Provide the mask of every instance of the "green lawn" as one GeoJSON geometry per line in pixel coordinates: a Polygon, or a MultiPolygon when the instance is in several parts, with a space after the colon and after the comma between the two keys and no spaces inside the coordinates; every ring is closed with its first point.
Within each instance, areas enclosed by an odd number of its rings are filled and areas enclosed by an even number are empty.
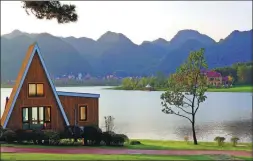
{"type": "Polygon", "coordinates": [[[195,145],[191,142],[188,143],[188,144],[184,141],[170,141],[152,140],[140,140],[142,144],[143,145],[127,145],[126,147],[130,149],[166,149],[191,150],[239,150],[252,151],[252,144],[250,143],[244,143],[238,144],[238,146],[237,147],[233,147],[230,142],[226,143],[225,144],[223,147],[219,147],[216,142],[198,142],[198,145],[195,145]]]}
{"type": "MultiPolygon", "coordinates": [[[[27,153],[1,153],[1,160],[215,160],[218,158],[217,157],[205,155],[182,156],[178,156],[158,155],[141,155],[137,154],[131,155],[107,155],[87,154],[55,154],[27,153]]],[[[226,158],[237,159],[246,159],[250,160],[250,158],[240,157],[241,158],[235,157],[227,157],[226,155],[226,158]]]]}
{"type": "MultiPolygon", "coordinates": [[[[138,140],[143,144],[139,145],[131,145],[127,144],[123,147],[110,147],[102,146],[99,148],[116,148],[121,149],[119,148],[136,149],[142,149],[161,150],[167,150],[165,149],[172,150],[221,150],[235,150],[252,151],[252,144],[250,143],[239,143],[237,147],[233,147],[229,142],[224,145],[223,147],[219,147],[216,142],[201,142],[200,141],[198,145],[193,145],[192,141],[187,144],[187,143],[183,141],[169,141],[151,140],[138,140]]],[[[93,148],[95,147],[77,146],[52,146],[34,145],[30,145],[10,144],[3,144],[1,146],[23,147],[43,148],[89,148],[93,148]]]]}
{"type": "Polygon", "coordinates": [[[251,86],[235,86],[237,87],[225,88],[216,88],[218,89],[211,88],[207,90],[210,92],[253,92],[253,87],[251,86]]]}

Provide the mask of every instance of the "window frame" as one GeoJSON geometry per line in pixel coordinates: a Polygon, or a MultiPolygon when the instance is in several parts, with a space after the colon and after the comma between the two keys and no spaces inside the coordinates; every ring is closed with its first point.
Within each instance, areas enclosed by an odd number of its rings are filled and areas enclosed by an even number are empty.
{"type": "Polygon", "coordinates": [[[79,119],[77,120],[82,121],[87,121],[88,119],[88,109],[87,111],[88,105],[84,104],[80,104],[79,106],[78,104],[78,110],[79,116],[78,114],[79,119]],[[81,119],[81,108],[85,108],[85,119],[81,119]]]}
{"type": "MultiPolygon", "coordinates": [[[[51,115],[52,117],[51,110],[52,112],[51,106],[36,106],[37,112],[37,121],[38,122],[32,120],[32,110],[35,106],[33,107],[22,107],[21,113],[22,117],[22,127],[23,125],[23,124],[28,123],[29,128],[24,130],[32,130],[31,125],[33,125],[33,122],[36,122],[38,124],[40,124],[40,121],[41,122],[39,118],[40,118],[40,114],[39,110],[40,112],[39,108],[42,107],[43,107],[43,124],[40,125],[42,125],[44,130],[45,126],[44,128],[46,122],[47,125],[47,123],[51,124],[52,123],[51,120],[51,115]],[[50,121],[45,121],[45,112],[46,108],[49,108],[50,113],[49,118],[50,121]],[[23,109],[28,109],[28,120],[26,121],[24,121],[23,114],[23,109]]],[[[51,130],[51,126],[50,124],[50,128],[51,130]]]]}
{"type": "Polygon", "coordinates": [[[29,116],[29,111],[30,111],[28,107],[23,107],[22,110],[22,114],[21,112],[22,118],[22,124],[25,123],[29,123],[30,117],[29,119],[30,114],[29,116]],[[27,109],[28,116],[28,120],[26,121],[24,121],[23,113],[24,109],[27,109]]]}
{"type": "Polygon", "coordinates": [[[45,95],[45,90],[44,83],[39,83],[41,82],[37,83],[28,83],[28,97],[33,97],[31,98],[40,97],[44,97],[45,95]],[[35,95],[30,95],[30,91],[29,86],[31,84],[35,84],[35,95]],[[42,87],[43,91],[43,94],[42,95],[38,95],[37,86],[38,84],[42,84],[43,88],[42,87]]]}

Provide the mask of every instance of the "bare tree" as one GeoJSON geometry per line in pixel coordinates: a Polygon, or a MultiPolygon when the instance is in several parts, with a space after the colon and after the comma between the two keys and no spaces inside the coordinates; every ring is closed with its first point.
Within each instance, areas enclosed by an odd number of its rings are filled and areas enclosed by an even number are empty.
{"type": "Polygon", "coordinates": [[[114,124],[114,119],[116,119],[112,116],[106,116],[104,117],[105,121],[105,126],[106,132],[113,132],[115,127],[114,124]]]}
{"type": "Polygon", "coordinates": [[[74,5],[69,5],[63,4],[63,5],[58,1],[22,1],[23,5],[22,7],[23,7],[28,15],[31,13],[37,17],[39,19],[45,19],[49,20],[53,19],[57,19],[58,23],[62,24],[63,23],[75,22],[78,20],[78,16],[75,9],[77,7],[74,5]]]}

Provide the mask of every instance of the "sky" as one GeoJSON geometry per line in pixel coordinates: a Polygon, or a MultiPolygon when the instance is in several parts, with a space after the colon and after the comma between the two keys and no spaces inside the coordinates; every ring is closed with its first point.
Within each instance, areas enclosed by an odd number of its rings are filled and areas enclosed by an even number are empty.
{"type": "Polygon", "coordinates": [[[252,29],[252,1],[167,1],[84,1],[63,1],[64,4],[75,4],[79,18],[78,22],[66,24],[58,24],[56,20],[38,20],[32,15],[28,16],[22,6],[21,1],[1,1],[1,35],[11,32],[16,29],[30,33],[42,33],[46,32],[56,36],[69,37],[67,36],[82,37],[87,37],[96,40],[107,31],[110,31],[123,34],[132,40],[134,43],[139,44],[145,41],[152,41],[158,38],[163,38],[169,41],[180,30],[189,29],[198,30],[200,33],[205,34],[217,41],[229,35],[232,31],[236,30],[243,31],[252,29]]]}

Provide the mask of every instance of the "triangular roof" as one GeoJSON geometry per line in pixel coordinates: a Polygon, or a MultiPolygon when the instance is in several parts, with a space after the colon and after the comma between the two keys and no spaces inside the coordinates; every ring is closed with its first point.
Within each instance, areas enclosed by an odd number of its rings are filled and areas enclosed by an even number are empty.
{"type": "Polygon", "coordinates": [[[151,87],[148,83],[146,86],[146,88],[150,88],[151,87]]]}
{"type": "Polygon", "coordinates": [[[37,53],[41,62],[43,68],[45,72],[50,85],[52,89],[54,95],[57,102],[58,107],[59,107],[65,122],[68,127],[69,123],[69,122],[65,112],[59,98],[55,88],[45,65],[45,63],[41,55],[38,45],[35,43],[30,46],[29,47],[25,58],[23,62],[20,70],[15,84],[13,88],[11,93],[10,98],[7,104],[2,117],[1,120],[1,126],[2,124],[3,128],[6,128],[7,124],[9,120],[20,91],[25,79],[32,61],[35,54],[36,53],[37,53]]]}

